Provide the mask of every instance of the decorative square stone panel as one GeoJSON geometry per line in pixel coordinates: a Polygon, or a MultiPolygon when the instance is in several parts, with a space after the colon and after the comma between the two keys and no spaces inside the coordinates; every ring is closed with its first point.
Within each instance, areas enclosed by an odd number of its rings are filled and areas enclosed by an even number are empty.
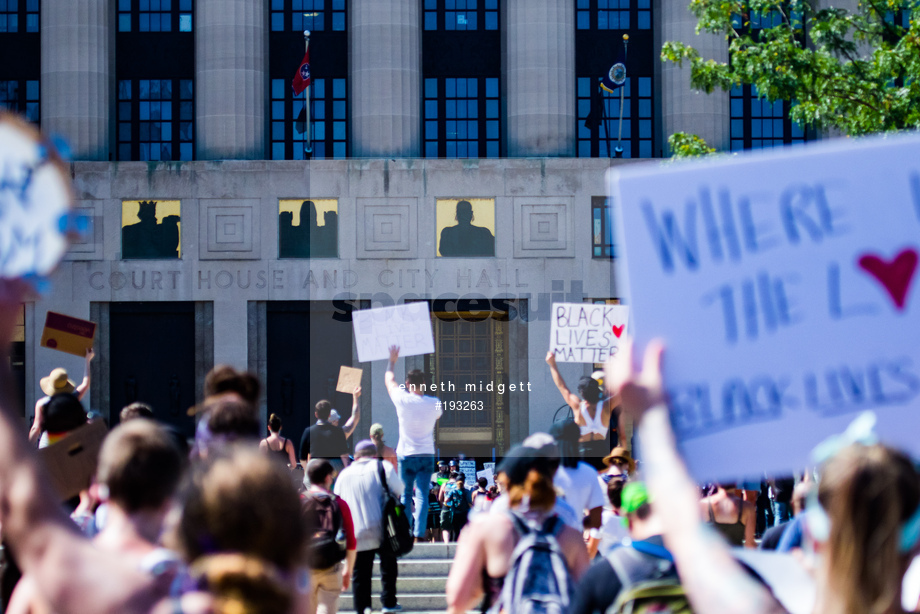
{"type": "Polygon", "coordinates": [[[255,260],[261,258],[258,208],[259,199],[203,199],[199,201],[200,210],[199,236],[199,259],[204,260],[255,260]]]}
{"type": "Polygon", "coordinates": [[[357,202],[358,258],[417,258],[417,198],[358,198],[357,202]]]}
{"type": "Polygon", "coordinates": [[[514,198],[515,220],[514,257],[574,257],[574,243],[571,220],[573,204],[571,198],[553,197],[514,198]]]}
{"type": "Polygon", "coordinates": [[[90,201],[78,201],[74,211],[75,215],[83,219],[78,222],[85,227],[85,232],[71,242],[70,248],[63,259],[69,261],[103,260],[103,248],[102,201],[98,200],[90,201]]]}

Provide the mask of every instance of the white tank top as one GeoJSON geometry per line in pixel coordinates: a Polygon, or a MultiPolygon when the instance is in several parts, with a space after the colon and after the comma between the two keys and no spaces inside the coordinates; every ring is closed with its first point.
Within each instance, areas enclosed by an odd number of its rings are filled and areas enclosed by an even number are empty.
{"type": "Polygon", "coordinates": [[[582,417],[585,421],[585,425],[579,425],[582,436],[595,433],[607,438],[609,426],[604,426],[602,422],[603,405],[604,401],[598,403],[595,408],[595,415],[592,417],[587,410],[587,402],[582,400],[580,409],[582,417]]]}

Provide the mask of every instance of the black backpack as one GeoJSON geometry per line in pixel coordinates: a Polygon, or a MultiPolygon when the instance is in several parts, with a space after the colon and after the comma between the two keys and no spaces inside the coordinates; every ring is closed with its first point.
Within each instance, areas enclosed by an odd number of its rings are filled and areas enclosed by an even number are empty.
{"type": "Polygon", "coordinates": [[[346,545],[342,514],[338,499],[333,495],[322,493],[306,493],[303,503],[302,515],[307,531],[308,538],[307,553],[307,562],[310,568],[319,570],[328,569],[346,558],[346,545]]]}
{"type": "Polygon", "coordinates": [[[382,535],[381,548],[397,557],[407,554],[413,549],[414,539],[409,518],[406,508],[388,488],[384,466],[382,461],[378,458],[377,462],[378,474],[381,481],[383,493],[382,512],[382,535]]]}

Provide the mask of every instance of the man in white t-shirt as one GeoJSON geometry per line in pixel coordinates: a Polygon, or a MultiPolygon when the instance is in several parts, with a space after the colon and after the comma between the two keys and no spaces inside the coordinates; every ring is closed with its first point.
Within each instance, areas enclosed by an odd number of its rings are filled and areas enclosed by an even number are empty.
{"type": "Polygon", "coordinates": [[[423,541],[427,522],[429,483],[430,477],[434,470],[434,428],[442,413],[441,402],[436,398],[422,394],[427,388],[425,374],[419,370],[409,371],[404,385],[398,384],[394,374],[395,364],[399,354],[399,348],[392,345],[385,379],[386,387],[396,408],[399,430],[399,437],[396,449],[400,477],[405,487],[403,502],[407,510],[412,510],[415,541],[423,541]]]}

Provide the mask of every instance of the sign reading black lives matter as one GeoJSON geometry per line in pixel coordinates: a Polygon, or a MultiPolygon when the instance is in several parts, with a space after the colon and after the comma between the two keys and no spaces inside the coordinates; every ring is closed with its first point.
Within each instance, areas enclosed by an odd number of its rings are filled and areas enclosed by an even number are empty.
{"type": "Polygon", "coordinates": [[[673,166],[642,165],[609,172],[619,238],[618,285],[632,310],[631,330],[640,351],[651,338],[663,337],[665,380],[671,398],[672,420],[691,471],[701,480],[785,473],[809,464],[810,450],[828,435],[841,432],[862,410],[877,412],[879,436],[886,442],[920,454],[920,291],[916,282],[920,233],[920,137],[904,136],[854,142],[850,140],[673,166]]]}
{"type": "Polygon", "coordinates": [[[39,133],[29,124],[15,116],[0,112],[0,279],[40,279],[51,273],[66,251],[69,243],[68,235],[77,230],[77,220],[70,215],[72,198],[68,172],[52,148],[41,141],[39,133]]]}
{"type": "Polygon", "coordinates": [[[617,353],[619,345],[627,339],[626,330],[629,308],[622,305],[590,304],[583,303],[553,303],[552,308],[550,347],[558,362],[602,363],[617,353]]]}

